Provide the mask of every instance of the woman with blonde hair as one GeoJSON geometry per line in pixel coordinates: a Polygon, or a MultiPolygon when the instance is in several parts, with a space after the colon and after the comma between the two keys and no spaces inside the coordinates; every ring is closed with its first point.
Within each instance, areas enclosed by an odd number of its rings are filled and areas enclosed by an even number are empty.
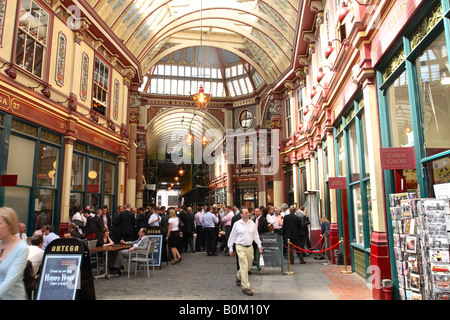
{"type": "Polygon", "coordinates": [[[18,218],[16,213],[13,209],[6,207],[1,207],[0,210],[0,300],[28,300],[23,279],[25,269],[27,264],[28,252],[28,246],[26,242],[20,240],[16,235],[18,231],[18,218]]]}
{"type": "Polygon", "coordinates": [[[180,239],[183,236],[179,228],[179,220],[174,209],[170,208],[168,211],[169,217],[170,217],[168,223],[169,223],[167,237],[166,235],[166,240],[170,249],[172,253],[173,261],[171,264],[175,264],[181,262],[181,256],[178,250],[180,239]]]}

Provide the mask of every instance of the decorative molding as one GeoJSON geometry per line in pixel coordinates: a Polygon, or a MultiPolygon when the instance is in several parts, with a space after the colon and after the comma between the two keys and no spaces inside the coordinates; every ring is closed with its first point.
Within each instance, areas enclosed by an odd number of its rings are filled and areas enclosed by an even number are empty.
{"type": "Polygon", "coordinates": [[[83,51],[82,58],[81,74],[80,85],[80,98],[84,101],[88,100],[87,99],[88,89],[89,69],[89,57],[87,53],[83,51]]]}
{"type": "Polygon", "coordinates": [[[65,35],[60,31],[58,34],[57,54],[56,61],[55,80],[57,84],[58,85],[62,87],[64,83],[65,63],[66,59],[67,39],[65,35]]]}
{"type": "Polygon", "coordinates": [[[114,89],[113,108],[113,116],[114,120],[118,120],[119,108],[119,96],[120,84],[118,80],[116,79],[114,83],[114,89]]]}

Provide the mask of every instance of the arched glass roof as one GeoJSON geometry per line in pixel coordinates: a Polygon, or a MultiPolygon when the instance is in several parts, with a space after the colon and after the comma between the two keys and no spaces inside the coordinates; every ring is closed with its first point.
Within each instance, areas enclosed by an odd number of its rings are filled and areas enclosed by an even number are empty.
{"type": "Polygon", "coordinates": [[[234,54],[225,50],[211,47],[192,47],[179,50],[167,56],[157,63],[145,77],[140,90],[142,92],[158,95],[180,95],[189,96],[198,92],[199,86],[202,85],[205,91],[210,94],[214,98],[220,98],[241,96],[249,94],[260,88],[264,81],[260,74],[249,64],[234,54]]]}

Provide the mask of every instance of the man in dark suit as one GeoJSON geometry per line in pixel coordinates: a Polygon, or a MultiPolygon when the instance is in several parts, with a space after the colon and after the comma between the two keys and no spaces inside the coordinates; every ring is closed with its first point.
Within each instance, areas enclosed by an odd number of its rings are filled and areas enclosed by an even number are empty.
{"type": "Polygon", "coordinates": [[[186,212],[184,216],[184,220],[180,218],[183,221],[184,225],[184,230],[183,234],[184,242],[184,251],[187,252],[189,246],[191,252],[195,252],[193,240],[193,233],[195,229],[194,215],[193,215],[191,207],[187,207],[185,212],[186,212]]]}
{"type": "Polygon", "coordinates": [[[125,210],[119,214],[119,221],[118,225],[120,237],[122,239],[125,241],[133,241],[133,232],[135,224],[135,220],[134,216],[131,211],[132,206],[129,204],[127,204],[125,210]]]}
{"type": "Polygon", "coordinates": [[[95,211],[95,216],[93,217],[94,225],[94,229],[95,237],[98,239],[101,235],[102,230],[104,226],[103,223],[102,214],[102,210],[99,208],[98,207],[95,211]]]}
{"type": "Polygon", "coordinates": [[[303,229],[302,226],[302,219],[295,214],[296,210],[295,207],[291,207],[289,211],[287,211],[284,217],[283,221],[282,232],[283,236],[286,240],[290,240],[291,243],[297,247],[290,246],[290,263],[294,265],[294,257],[293,250],[296,251],[300,261],[300,265],[305,263],[303,252],[299,248],[303,248],[305,242],[300,240],[302,240],[303,229]]]}

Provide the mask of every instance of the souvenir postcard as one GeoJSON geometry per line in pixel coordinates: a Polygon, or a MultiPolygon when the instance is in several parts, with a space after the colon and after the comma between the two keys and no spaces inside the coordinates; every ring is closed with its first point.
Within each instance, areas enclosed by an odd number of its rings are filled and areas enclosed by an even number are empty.
{"type": "Polygon", "coordinates": [[[411,253],[417,253],[418,245],[418,236],[407,235],[406,238],[406,252],[411,253]]]}
{"type": "Polygon", "coordinates": [[[450,293],[450,275],[447,275],[433,274],[433,289],[440,291],[445,291],[450,293]]]}
{"type": "Polygon", "coordinates": [[[410,289],[415,292],[420,292],[421,290],[421,282],[420,275],[415,273],[410,273],[409,277],[410,279],[410,289]]]}
{"type": "Polygon", "coordinates": [[[430,235],[428,244],[430,249],[441,249],[448,250],[448,246],[449,242],[448,236],[436,235],[430,235]]]}
{"type": "Polygon", "coordinates": [[[428,200],[424,200],[424,207],[427,213],[432,212],[441,212],[445,213],[445,204],[446,206],[445,200],[441,199],[426,199],[428,200]]]}
{"type": "Polygon", "coordinates": [[[401,205],[400,205],[402,212],[402,216],[405,217],[410,217],[412,216],[411,212],[410,201],[408,200],[401,200],[401,205]]]}
{"type": "Polygon", "coordinates": [[[408,255],[408,257],[406,259],[408,267],[408,268],[410,271],[418,273],[419,271],[418,260],[418,256],[416,255],[408,255]]]}
{"type": "Polygon", "coordinates": [[[431,272],[434,274],[446,275],[450,275],[450,264],[434,262],[432,262],[431,265],[431,272]]]}

